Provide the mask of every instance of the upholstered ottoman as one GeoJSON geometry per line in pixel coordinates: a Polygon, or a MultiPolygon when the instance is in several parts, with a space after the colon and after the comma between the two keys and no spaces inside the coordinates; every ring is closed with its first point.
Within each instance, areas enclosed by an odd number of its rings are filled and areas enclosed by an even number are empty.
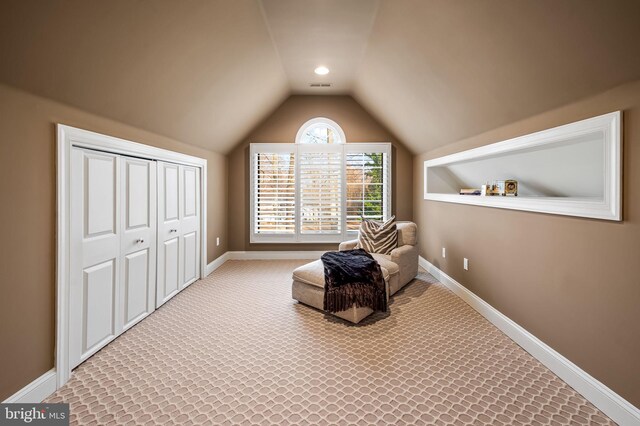
{"type": "MultiPolygon", "coordinates": [[[[317,260],[301,266],[293,271],[292,298],[302,303],[323,311],[324,291],[324,267],[321,260],[317,260]]],[[[371,308],[358,308],[354,305],[352,308],[332,314],[353,323],[358,323],[373,312],[371,308]]],[[[389,297],[389,273],[386,268],[381,267],[385,283],[387,294],[387,301],[389,297]]]]}

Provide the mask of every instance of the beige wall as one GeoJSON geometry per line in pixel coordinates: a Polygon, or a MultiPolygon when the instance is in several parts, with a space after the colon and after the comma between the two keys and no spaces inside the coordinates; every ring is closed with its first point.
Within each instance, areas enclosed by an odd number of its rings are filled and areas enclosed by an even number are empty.
{"type": "Polygon", "coordinates": [[[249,221],[250,204],[249,171],[249,143],[293,143],[297,132],[302,124],[313,117],[325,117],[335,121],[343,128],[348,143],[367,142],[389,142],[393,143],[392,162],[392,211],[399,220],[412,220],[412,166],[412,154],[350,96],[291,96],[265,120],[237,147],[229,155],[229,250],[320,250],[335,249],[337,244],[249,244],[249,221]]]}
{"type": "Polygon", "coordinates": [[[640,81],[625,85],[591,98],[459,142],[454,145],[414,157],[414,220],[420,225],[421,255],[636,406],[640,406],[640,266],[640,81]],[[624,110],[623,211],[623,223],[428,201],[422,199],[423,160],[429,159],[594,116],[616,110],[624,110]],[[464,271],[462,267],[462,257],[470,258],[470,271],[464,271]],[[441,247],[447,247],[447,259],[441,257],[441,247]]]}
{"type": "Polygon", "coordinates": [[[187,145],[7,87],[0,85],[0,128],[3,132],[0,147],[0,193],[3,197],[0,212],[0,233],[2,240],[0,247],[0,375],[0,402],[53,367],[55,332],[55,290],[56,150],[55,123],[61,123],[205,158],[208,162],[208,256],[209,262],[227,250],[226,217],[227,161],[224,156],[187,145]],[[221,247],[215,246],[215,236],[221,236],[221,247]]]}

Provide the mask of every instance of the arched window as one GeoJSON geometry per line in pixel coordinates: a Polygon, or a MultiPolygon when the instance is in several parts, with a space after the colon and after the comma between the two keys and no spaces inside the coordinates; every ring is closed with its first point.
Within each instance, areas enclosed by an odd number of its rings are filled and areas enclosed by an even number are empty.
{"type": "Polygon", "coordinates": [[[296,136],[296,144],[339,144],[346,143],[346,138],[344,133],[340,126],[335,121],[322,117],[318,117],[305,122],[300,128],[296,136]]]}
{"type": "Polygon", "coordinates": [[[251,143],[251,234],[250,239],[251,243],[268,242],[294,243],[309,242],[339,242],[356,236],[362,219],[385,220],[391,216],[391,143],[347,143],[344,132],[336,122],[322,116],[305,122],[299,129],[294,143],[251,143]]]}

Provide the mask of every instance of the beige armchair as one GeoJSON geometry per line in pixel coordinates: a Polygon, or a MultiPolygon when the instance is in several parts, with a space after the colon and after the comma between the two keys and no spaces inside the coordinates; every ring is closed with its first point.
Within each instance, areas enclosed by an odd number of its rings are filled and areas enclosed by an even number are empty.
{"type": "MultiPolygon", "coordinates": [[[[418,269],[418,258],[419,256],[417,242],[417,225],[412,222],[397,222],[398,242],[398,247],[393,250],[390,255],[372,254],[379,264],[389,272],[389,292],[391,296],[411,281],[417,275],[418,269]]],[[[357,245],[358,239],[340,243],[339,248],[340,251],[353,249],[357,245]]]]}

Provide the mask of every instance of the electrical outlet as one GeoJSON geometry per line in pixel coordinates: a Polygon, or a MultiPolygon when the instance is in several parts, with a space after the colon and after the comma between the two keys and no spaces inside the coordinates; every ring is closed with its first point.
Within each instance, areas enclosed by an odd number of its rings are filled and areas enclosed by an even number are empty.
{"type": "Polygon", "coordinates": [[[464,270],[469,270],[469,260],[466,258],[464,258],[463,264],[464,270]]]}
{"type": "Polygon", "coordinates": [[[216,240],[216,246],[219,246],[220,244],[220,237],[217,237],[216,240]]]}
{"type": "Polygon", "coordinates": [[[442,257],[445,258],[446,258],[446,248],[444,247],[442,247],[442,257]]]}

